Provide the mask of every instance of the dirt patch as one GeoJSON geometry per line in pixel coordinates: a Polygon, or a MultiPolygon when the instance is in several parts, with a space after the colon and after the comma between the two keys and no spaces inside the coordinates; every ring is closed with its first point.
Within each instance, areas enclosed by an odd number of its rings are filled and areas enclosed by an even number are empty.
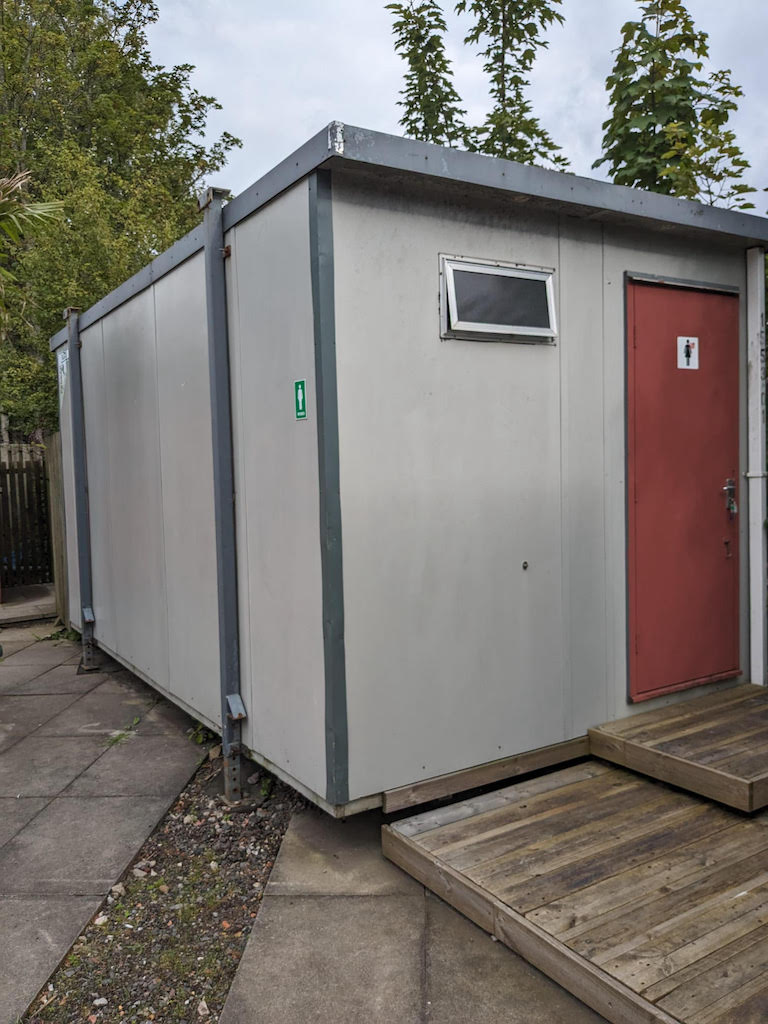
{"type": "Polygon", "coordinates": [[[263,891],[292,813],[307,804],[298,794],[255,765],[246,764],[245,774],[249,776],[248,799],[243,809],[230,809],[221,801],[221,761],[205,761],[80,937],[25,1017],[24,1024],[108,1024],[114,1022],[177,1024],[218,1020],[259,907],[263,891]]]}

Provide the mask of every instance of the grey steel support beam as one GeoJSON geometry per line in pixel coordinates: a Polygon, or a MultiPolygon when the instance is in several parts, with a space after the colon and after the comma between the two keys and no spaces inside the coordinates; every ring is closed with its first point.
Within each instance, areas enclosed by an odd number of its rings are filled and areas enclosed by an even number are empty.
{"type": "Polygon", "coordinates": [[[349,799],[349,769],[342,547],[335,319],[335,282],[332,207],[332,180],[330,170],[319,169],[309,177],[309,221],[311,280],[313,305],[320,504],[320,528],[325,686],[326,765],[326,800],[333,806],[345,805],[349,799]]]}
{"type": "Polygon", "coordinates": [[[246,714],[240,695],[240,670],[234,467],[232,430],[231,393],[223,218],[223,200],[228,194],[226,190],[210,188],[201,196],[199,204],[204,213],[204,234],[213,467],[220,667],[222,751],[224,766],[224,794],[227,801],[235,803],[242,799],[241,760],[241,724],[246,714]]]}
{"type": "Polygon", "coordinates": [[[95,646],[92,580],[92,565],[86,440],[81,360],[80,320],[78,309],[69,308],[65,311],[68,345],[75,504],[77,539],[79,584],[82,625],[82,650],[81,669],[88,671],[98,668],[95,646]]]}

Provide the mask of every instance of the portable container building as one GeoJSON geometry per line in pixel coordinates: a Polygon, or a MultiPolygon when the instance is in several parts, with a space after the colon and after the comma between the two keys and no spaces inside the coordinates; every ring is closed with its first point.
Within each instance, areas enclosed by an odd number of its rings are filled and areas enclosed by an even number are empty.
{"type": "Polygon", "coordinates": [[[336,815],[377,805],[383,793],[484,765],[499,776],[583,754],[587,727],[735,680],[766,682],[764,257],[768,219],[376,133],[335,122],[229,203],[216,189],[207,193],[204,224],[87,312],[69,311],[67,327],[52,339],[59,367],[71,618],[87,646],[102,648],[174,701],[336,815]]]}

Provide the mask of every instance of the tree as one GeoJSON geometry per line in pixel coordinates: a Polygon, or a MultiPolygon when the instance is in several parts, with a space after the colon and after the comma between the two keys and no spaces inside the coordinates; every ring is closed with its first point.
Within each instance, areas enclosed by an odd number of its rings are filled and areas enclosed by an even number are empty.
{"type": "Polygon", "coordinates": [[[464,41],[465,45],[480,46],[493,106],[484,123],[476,127],[466,126],[460,97],[453,84],[452,69],[445,53],[446,23],[438,0],[407,0],[386,6],[396,17],[393,27],[396,50],[401,53],[408,65],[400,105],[405,109],[400,123],[410,137],[455,146],[461,144],[472,150],[531,164],[546,164],[563,169],[567,164],[558,147],[534,115],[526,94],[529,75],[539,49],[548,45],[542,34],[551,24],[564,22],[557,8],[563,0],[458,0],[454,11],[472,15],[475,21],[464,41]]]}
{"type": "Polygon", "coordinates": [[[622,41],[606,85],[610,95],[611,116],[604,122],[603,155],[593,166],[607,165],[615,183],[741,208],[752,206],[746,198],[753,190],[740,180],[748,166],[726,122],[743,92],[731,82],[729,71],[713,71],[704,76],[704,66],[709,55],[708,34],[697,30],[682,0],[647,0],[641,4],[641,18],[623,25],[622,41]]]}
{"type": "Polygon", "coordinates": [[[165,68],[151,61],[145,30],[159,15],[154,0],[0,0],[0,175],[31,172],[30,200],[43,203],[61,200],[64,218],[44,224],[28,239],[5,239],[0,257],[15,279],[5,284],[5,312],[0,321],[0,407],[11,416],[11,427],[26,434],[55,426],[55,372],[46,341],[61,326],[62,309],[71,305],[86,308],[190,229],[199,220],[194,197],[205,179],[224,164],[228,151],[240,142],[227,133],[207,146],[203,138],[209,114],[219,104],[190,87],[191,65],[165,68]]]}
{"type": "Polygon", "coordinates": [[[407,0],[403,3],[391,3],[385,7],[395,15],[393,27],[396,51],[401,53],[408,65],[402,97],[398,104],[404,111],[400,123],[410,137],[438,144],[454,146],[465,138],[464,110],[460,108],[460,98],[453,85],[450,62],[445,53],[444,37],[447,27],[438,0],[407,0]]]}
{"type": "Polygon", "coordinates": [[[484,123],[471,134],[470,149],[528,164],[548,164],[563,170],[569,164],[534,114],[525,94],[538,49],[549,46],[541,33],[554,23],[563,24],[564,17],[556,8],[563,0],[460,0],[456,5],[457,13],[470,12],[476,22],[465,38],[465,44],[484,45],[479,54],[484,60],[484,69],[488,75],[493,106],[484,123]]]}

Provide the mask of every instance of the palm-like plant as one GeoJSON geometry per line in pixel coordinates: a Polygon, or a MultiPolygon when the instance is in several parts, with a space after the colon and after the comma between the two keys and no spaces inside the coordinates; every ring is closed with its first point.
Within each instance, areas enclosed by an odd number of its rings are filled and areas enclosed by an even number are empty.
{"type": "MultiPolygon", "coordinates": [[[[24,192],[29,183],[31,175],[26,170],[0,179],[0,234],[14,244],[18,244],[27,232],[43,221],[60,216],[63,205],[60,201],[30,202],[25,199],[24,192]]],[[[14,275],[0,263],[0,311],[2,307],[2,287],[4,281],[14,281],[14,275]]]]}
{"type": "Polygon", "coordinates": [[[25,233],[25,229],[40,221],[59,215],[63,204],[57,201],[43,202],[29,202],[25,200],[23,194],[30,181],[31,174],[24,170],[9,177],[0,178],[0,230],[13,242],[18,243],[25,233]]]}

